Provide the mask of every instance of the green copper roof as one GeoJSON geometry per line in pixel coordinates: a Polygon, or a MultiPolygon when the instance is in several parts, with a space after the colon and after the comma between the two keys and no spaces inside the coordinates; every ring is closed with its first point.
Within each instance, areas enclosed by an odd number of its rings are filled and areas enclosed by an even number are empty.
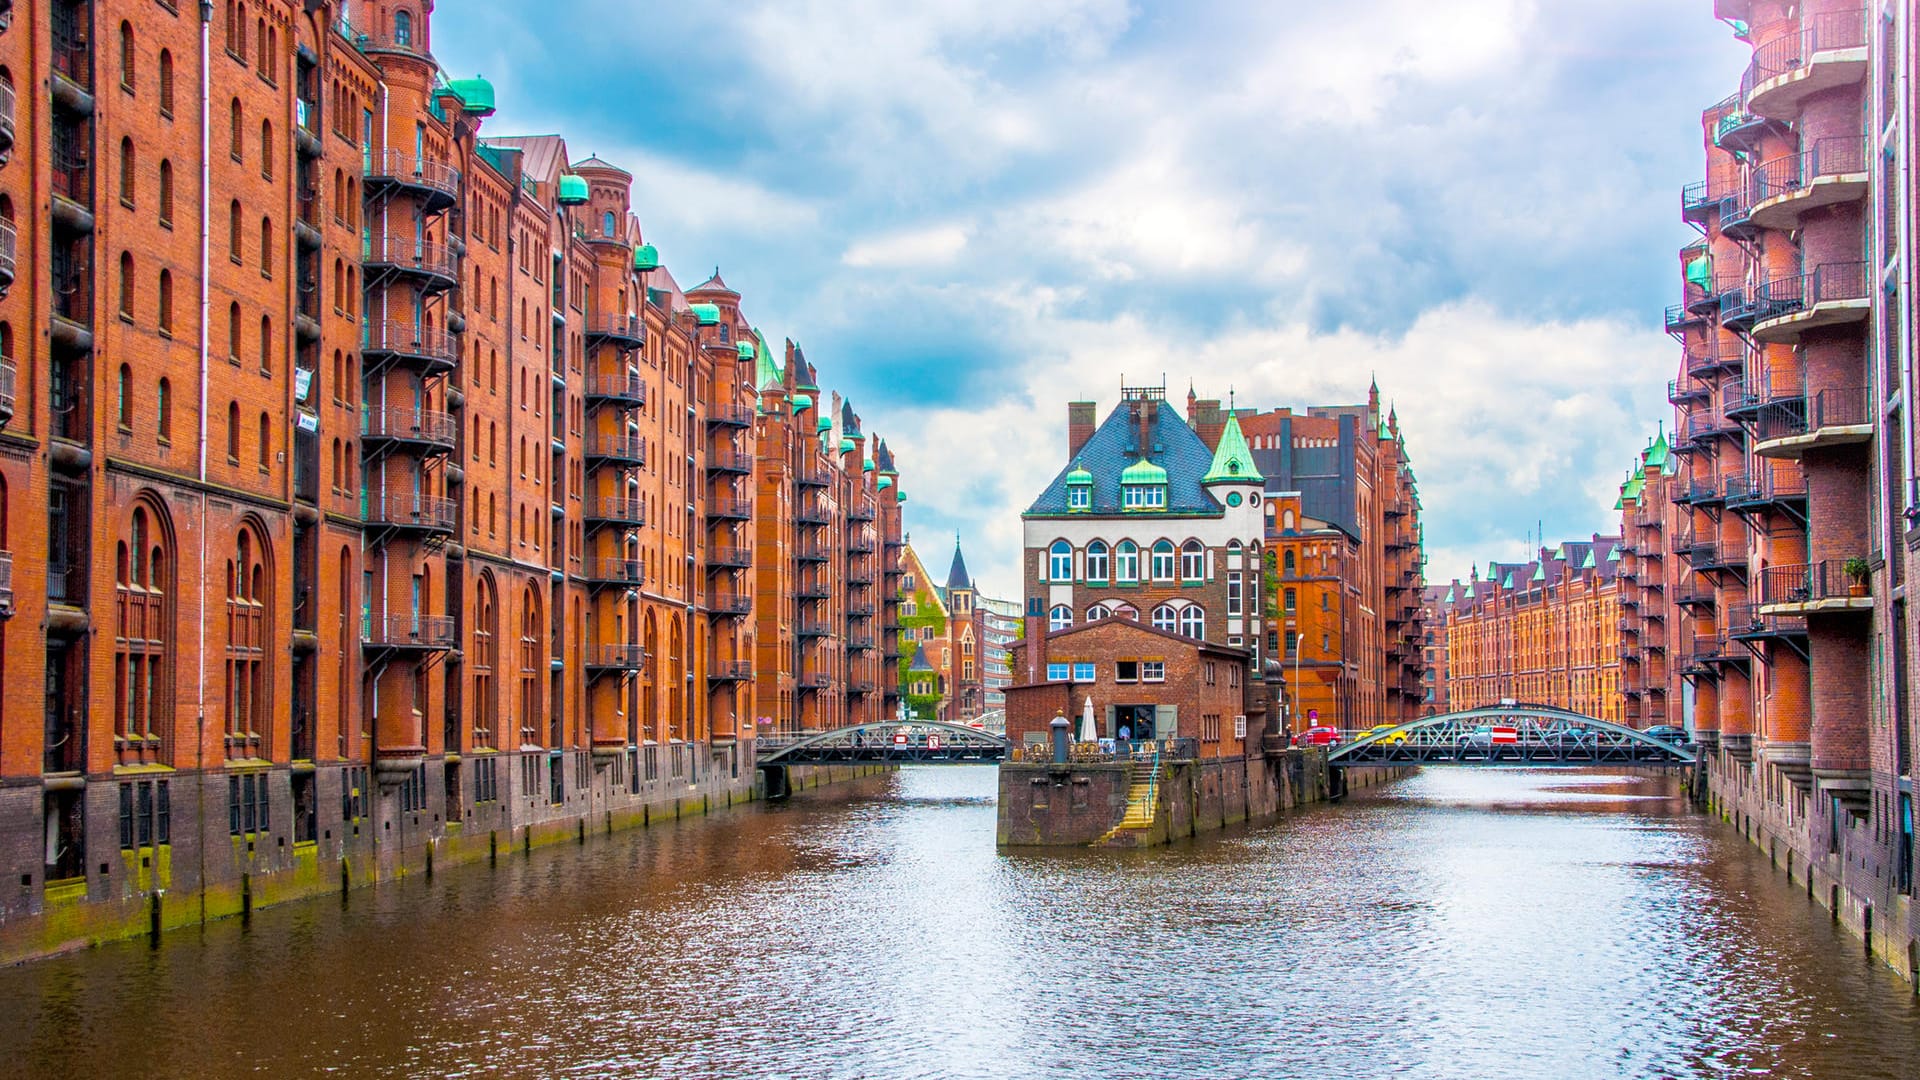
{"type": "Polygon", "coordinates": [[[856,449],[857,443],[851,438],[842,436],[839,446],[840,453],[847,453],[856,449]]]}
{"type": "Polygon", "coordinates": [[[1094,478],[1089,471],[1081,467],[1076,466],[1067,476],[1065,481],[1068,485],[1089,486],[1094,483],[1094,478]]]}
{"type": "Polygon", "coordinates": [[[1452,604],[1456,602],[1454,589],[1450,587],[1446,593],[1442,602],[1445,604],[1452,604]]]}
{"type": "Polygon", "coordinates": [[[792,408],[796,414],[812,407],[813,403],[812,397],[808,394],[796,393],[791,399],[792,408]]]}
{"type": "Polygon", "coordinates": [[[1636,475],[1628,481],[1622,491],[1622,499],[1630,501],[1636,501],[1641,497],[1645,482],[1642,476],[1636,475]]]}
{"type": "Polygon", "coordinates": [[[784,382],[784,364],[782,358],[769,348],[763,334],[756,329],[754,336],[757,356],[756,385],[759,390],[778,389],[784,382]]]}
{"type": "Polygon", "coordinates": [[[883,475],[879,477],[876,483],[877,490],[888,490],[892,485],[892,478],[883,475]]]}
{"type": "Polygon", "coordinates": [[[815,431],[823,433],[828,431],[832,428],[833,424],[831,417],[823,413],[818,418],[815,431]]]}
{"type": "Polygon", "coordinates": [[[1733,29],[1736,39],[1744,41],[1748,40],[1750,33],[1750,27],[1748,23],[1742,20],[1731,20],[1730,24],[1733,29]]]}
{"type": "Polygon", "coordinates": [[[1581,568],[1584,569],[1592,569],[1596,568],[1596,562],[1591,549],[1589,549],[1581,568]]]}
{"type": "Polygon", "coordinates": [[[1121,471],[1121,484],[1132,485],[1165,484],[1169,481],[1166,470],[1147,459],[1143,458],[1121,471]]]}
{"type": "Polygon", "coordinates": [[[1703,289],[1710,288],[1712,277],[1712,264],[1711,257],[1707,255],[1701,255],[1689,261],[1685,269],[1686,281],[1703,289]]]}
{"type": "Polygon", "coordinates": [[[448,88],[461,100],[462,106],[468,113],[483,117],[492,115],[495,110],[495,91],[491,83],[482,76],[469,79],[453,80],[448,83],[448,88]]]}
{"type": "Polygon", "coordinates": [[[563,205],[579,205],[588,201],[589,191],[585,178],[571,174],[564,174],[560,177],[558,191],[558,202],[563,205]]]}
{"type": "Polygon", "coordinates": [[[633,268],[638,271],[649,271],[658,269],[660,265],[659,257],[656,247],[651,244],[644,244],[634,249],[633,268]]]}
{"type": "Polygon", "coordinates": [[[907,496],[903,489],[896,493],[896,501],[899,503],[903,503],[907,500],[907,496]]]}
{"type": "Polygon", "coordinates": [[[872,472],[875,468],[875,464],[870,458],[863,461],[862,472],[872,472]]]}
{"type": "MultiPolygon", "coordinates": [[[[1615,545],[1610,551],[1607,561],[1615,563],[1621,561],[1621,551],[1619,546],[1615,545]]],[[[1591,565],[1591,558],[1588,563],[1591,565]]]]}
{"type": "Polygon", "coordinates": [[[1253,484],[1264,484],[1264,479],[1255,467],[1250,448],[1245,439],[1236,416],[1230,414],[1217,446],[1210,469],[1202,478],[1202,484],[1218,482],[1243,482],[1253,484]]]}
{"type": "Polygon", "coordinates": [[[1664,435],[1663,429],[1646,454],[1645,462],[1646,468],[1655,470],[1664,469],[1668,463],[1670,451],[1670,446],[1664,435]]]}
{"type": "Polygon", "coordinates": [[[739,360],[748,361],[757,359],[755,345],[750,341],[743,340],[736,343],[736,354],[739,360]]]}
{"type": "Polygon", "coordinates": [[[1502,582],[1502,587],[1509,589],[1513,589],[1513,576],[1511,572],[1508,572],[1505,576],[1502,582]]]}
{"type": "Polygon", "coordinates": [[[1565,544],[1563,543],[1556,548],[1554,555],[1555,559],[1564,561],[1567,557],[1565,544]]]}
{"type": "Polygon", "coordinates": [[[704,326],[717,325],[720,320],[720,313],[717,305],[710,303],[698,303],[690,305],[690,309],[696,316],[700,325],[704,326]]]}
{"type": "Polygon", "coordinates": [[[1530,581],[1539,582],[1544,582],[1546,578],[1543,562],[1536,565],[1536,569],[1530,581]]]}

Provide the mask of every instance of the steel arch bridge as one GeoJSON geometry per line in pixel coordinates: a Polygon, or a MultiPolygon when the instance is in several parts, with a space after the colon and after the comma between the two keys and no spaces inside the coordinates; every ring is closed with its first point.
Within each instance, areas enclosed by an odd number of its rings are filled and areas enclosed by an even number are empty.
{"type": "Polygon", "coordinates": [[[1693,766],[1698,758],[1689,746],[1677,745],[1638,730],[1548,705],[1513,704],[1483,707],[1426,717],[1331,748],[1327,757],[1330,766],[1381,765],[1433,765],[1565,767],[1604,765],[1693,766]]]}
{"type": "Polygon", "coordinates": [[[763,768],[798,765],[881,763],[960,764],[996,764],[1006,756],[1010,745],[1006,737],[964,725],[933,721],[888,721],[832,729],[791,739],[759,739],[756,765],[763,768]]]}

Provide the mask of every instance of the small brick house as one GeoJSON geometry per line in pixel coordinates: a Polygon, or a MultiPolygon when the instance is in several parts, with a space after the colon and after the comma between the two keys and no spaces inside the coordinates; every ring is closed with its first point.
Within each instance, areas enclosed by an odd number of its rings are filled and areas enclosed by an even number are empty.
{"type": "Polygon", "coordinates": [[[1201,758],[1239,756],[1263,734],[1269,713],[1266,687],[1258,680],[1249,651],[1187,637],[1116,617],[1047,633],[1042,620],[1029,619],[1031,637],[1014,647],[1015,684],[1007,690],[1007,733],[1017,746],[1048,741],[1050,720],[1057,714],[1068,716],[1078,730],[1088,697],[1092,698],[1099,737],[1111,739],[1124,724],[1135,738],[1188,738],[1197,740],[1201,758]]]}

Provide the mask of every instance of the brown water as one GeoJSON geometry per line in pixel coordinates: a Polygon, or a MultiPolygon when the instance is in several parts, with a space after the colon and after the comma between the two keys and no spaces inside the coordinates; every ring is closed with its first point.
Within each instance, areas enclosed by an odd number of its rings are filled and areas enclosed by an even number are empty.
{"type": "Polygon", "coordinates": [[[1000,854],[994,848],[992,769],[914,769],[794,800],[514,858],[329,900],[293,905],[171,936],[157,949],[135,942],[0,972],[0,1073],[41,1077],[229,1075],[787,1077],[1734,1077],[1920,1077],[1920,1012],[1906,984],[1864,960],[1861,947],[1728,830],[1686,810],[1663,779],[1544,772],[1432,770],[1349,802],[1160,852],[1000,854]]]}

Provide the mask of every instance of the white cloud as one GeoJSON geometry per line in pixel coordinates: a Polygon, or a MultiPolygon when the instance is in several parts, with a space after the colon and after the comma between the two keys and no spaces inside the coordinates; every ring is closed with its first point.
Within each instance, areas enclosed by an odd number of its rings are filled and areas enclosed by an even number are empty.
{"type": "Polygon", "coordinates": [[[967,230],[955,224],[889,233],[858,241],[848,247],[840,259],[844,265],[863,269],[942,265],[952,262],[968,246],[967,230]]]}

